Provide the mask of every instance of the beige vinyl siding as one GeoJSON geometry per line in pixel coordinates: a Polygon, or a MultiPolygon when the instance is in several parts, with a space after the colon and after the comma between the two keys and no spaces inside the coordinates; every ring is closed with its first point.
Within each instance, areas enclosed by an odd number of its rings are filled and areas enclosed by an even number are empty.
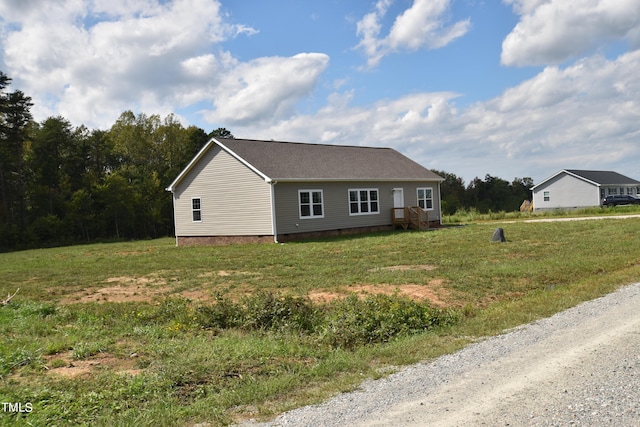
{"type": "Polygon", "coordinates": [[[405,206],[417,206],[417,188],[432,187],[433,191],[434,209],[429,212],[429,220],[440,220],[440,199],[438,182],[394,182],[355,181],[353,182],[330,182],[278,183],[275,187],[275,194],[277,229],[278,234],[287,234],[386,225],[391,225],[391,210],[393,206],[393,188],[404,188],[405,206]],[[357,215],[350,215],[349,194],[350,189],[378,189],[379,214],[357,215]],[[298,195],[300,190],[323,190],[323,218],[300,218],[298,195]]]}
{"type": "Polygon", "coordinates": [[[270,184],[266,183],[264,179],[218,146],[213,146],[184,178],[177,187],[174,193],[176,236],[221,236],[244,235],[272,235],[271,204],[270,184]],[[192,198],[201,198],[201,221],[195,223],[192,219],[192,198]]]}

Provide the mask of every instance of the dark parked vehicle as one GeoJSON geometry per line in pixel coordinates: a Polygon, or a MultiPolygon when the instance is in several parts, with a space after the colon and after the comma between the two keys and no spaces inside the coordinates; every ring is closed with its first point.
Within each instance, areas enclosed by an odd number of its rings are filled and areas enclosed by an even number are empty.
{"type": "Polygon", "coordinates": [[[631,195],[613,195],[611,196],[606,196],[602,203],[604,207],[605,206],[630,205],[628,204],[640,204],[640,198],[635,197],[631,195]]]}

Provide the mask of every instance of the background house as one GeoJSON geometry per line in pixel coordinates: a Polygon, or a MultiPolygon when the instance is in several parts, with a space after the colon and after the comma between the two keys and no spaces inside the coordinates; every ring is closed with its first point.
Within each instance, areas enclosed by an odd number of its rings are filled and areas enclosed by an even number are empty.
{"type": "Polygon", "coordinates": [[[392,211],[394,207],[419,206],[427,212],[429,223],[440,224],[441,216],[439,185],[443,178],[390,148],[380,148],[234,139],[213,139],[209,141],[167,189],[173,193],[174,210],[177,244],[212,244],[230,241],[254,241],[259,240],[282,241],[310,236],[387,229],[392,226],[392,211]]]}
{"type": "Polygon", "coordinates": [[[532,187],[534,211],[561,209],[568,209],[600,206],[604,197],[608,195],[626,194],[640,196],[640,181],[633,179],[612,171],[602,171],[565,169],[546,179],[532,187]]]}

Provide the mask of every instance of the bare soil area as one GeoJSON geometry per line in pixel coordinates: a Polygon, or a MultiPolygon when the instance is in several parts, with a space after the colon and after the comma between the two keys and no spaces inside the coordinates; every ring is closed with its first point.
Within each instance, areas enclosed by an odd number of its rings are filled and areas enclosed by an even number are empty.
{"type": "MultiPolygon", "coordinates": [[[[212,289],[196,289],[175,293],[165,279],[154,275],[148,276],[127,276],[111,277],[105,280],[105,286],[101,287],[86,288],[81,290],[66,292],[64,296],[60,301],[61,304],[119,302],[150,302],[169,296],[181,296],[190,300],[204,302],[213,300],[212,289]]],[[[364,297],[369,294],[402,295],[417,301],[428,301],[435,306],[443,307],[448,305],[449,292],[444,288],[442,279],[433,279],[423,284],[403,284],[399,285],[383,284],[361,284],[329,289],[314,289],[307,294],[312,301],[318,303],[327,303],[337,299],[344,298],[353,292],[364,297]]],[[[372,271],[430,271],[436,267],[429,265],[397,265],[373,269],[372,271]]],[[[204,279],[212,277],[249,276],[256,276],[256,273],[240,271],[222,270],[204,273],[199,276],[204,279]]],[[[238,298],[251,293],[250,287],[243,291],[242,287],[237,287],[234,292],[238,298]]],[[[55,291],[60,292],[60,288],[55,291]]]]}
{"type": "Polygon", "coordinates": [[[82,376],[88,376],[94,374],[101,369],[107,369],[121,374],[132,375],[137,375],[144,370],[136,368],[137,355],[133,354],[128,359],[116,357],[108,353],[99,353],[89,358],[81,360],[75,360],[70,352],[66,352],[46,357],[45,360],[49,375],[56,375],[71,378],[82,376]]]}

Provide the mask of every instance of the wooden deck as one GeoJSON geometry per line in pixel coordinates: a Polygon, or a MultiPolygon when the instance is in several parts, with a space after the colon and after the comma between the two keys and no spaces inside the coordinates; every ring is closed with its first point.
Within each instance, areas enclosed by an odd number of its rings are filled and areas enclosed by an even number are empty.
{"type": "Polygon", "coordinates": [[[410,206],[412,207],[392,208],[392,223],[394,227],[398,225],[402,226],[405,230],[409,228],[413,228],[421,230],[425,230],[429,228],[428,212],[425,210],[417,206],[410,206]]]}

